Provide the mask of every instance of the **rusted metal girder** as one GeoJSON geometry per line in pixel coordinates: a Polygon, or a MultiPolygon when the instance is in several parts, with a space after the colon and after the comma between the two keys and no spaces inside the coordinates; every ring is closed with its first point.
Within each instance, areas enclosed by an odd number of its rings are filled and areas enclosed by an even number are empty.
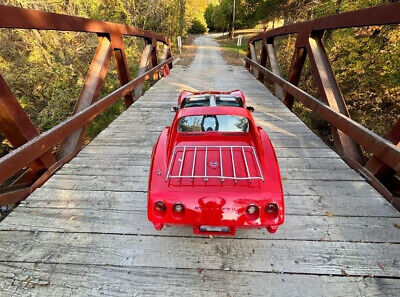
{"type": "Polygon", "coordinates": [[[381,6],[345,13],[330,16],[306,22],[289,25],[261,33],[249,39],[248,54],[246,60],[246,69],[254,71],[254,68],[268,76],[276,85],[281,86],[285,92],[284,104],[291,110],[295,98],[329,123],[331,127],[336,149],[348,165],[362,173],[377,190],[400,210],[400,198],[392,194],[399,189],[400,161],[399,153],[400,129],[400,119],[388,135],[386,140],[380,137],[364,127],[351,120],[326,52],[322,40],[323,33],[327,30],[351,27],[396,24],[400,24],[400,2],[381,6]],[[271,64],[272,72],[252,58],[251,49],[255,46],[255,42],[273,41],[274,37],[297,33],[295,49],[289,73],[288,81],[281,78],[279,72],[271,64]],[[297,88],[307,55],[310,59],[314,77],[318,86],[322,99],[327,105],[320,102],[312,96],[297,88]],[[364,168],[365,159],[360,146],[373,155],[364,168]],[[389,184],[385,178],[391,182],[393,193],[385,186],[389,184]]]}
{"type": "MultiPolygon", "coordinates": [[[[255,44],[253,43],[249,43],[249,47],[250,51],[251,60],[257,63],[258,63],[258,61],[255,48],[255,44]]],[[[257,68],[251,68],[251,70],[256,78],[258,75],[258,73],[257,68]]]]}
{"type": "Polygon", "coordinates": [[[53,13],[4,5],[0,5],[0,28],[27,29],[50,30],[64,31],[83,32],[101,34],[107,34],[111,35],[110,29],[110,25],[122,35],[126,35],[151,39],[153,38],[168,45],[168,38],[164,37],[163,35],[154,33],[135,27],[111,23],[99,20],[95,20],[79,17],[53,13]]]}
{"type": "MultiPolygon", "coordinates": [[[[267,61],[268,54],[267,52],[266,45],[266,41],[264,40],[261,41],[260,56],[260,65],[264,66],[265,68],[267,61]]],[[[264,74],[260,72],[259,74],[258,72],[258,80],[262,82],[264,82],[264,74]]]]}
{"type": "MultiPolygon", "coordinates": [[[[39,133],[30,120],[28,116],[12,93],[2,76],[0,74],[0,129],[13,147],[18,147],[30,140],[39,135],[39,133]]],[[[55,158],[50,151],[46,151],[36,160],[32,160],[29,164],[27,162],[28,169],[13,183],[32,183],[40,174],[44,170],[56,162],[55,158]]]]}
{"type": "MultiPolygon", "coordinates": [[[[297,86],[300,80],[301,73],[304,66],[305,60],[307,55],[306,50],[304,47],[296,47],[293,56],[289,72],[289,77],[288,81],[292,84],[296,86],[297,86]]],[[[283,103],[291,110],[293,107],[294,102],[294,98],[292,94],[286,92],[285,95],[283,103]]]]}
{"type": "Polygon", "coordinates": [[[64,139],[73,132],[81,128],[114,103],[127,94],[133,91],[136,86],[150,78],[153,74],[172,62],[172,58],[171,58],[153,68],[142,75],[122,86],[108,95],[82,110],[56,126],[24,144],[0,159],[0,183],[3,183],[9,176],[14,174],[31,162],[41,156],[53,146],[64,139]]]}
{"type": "MultiPolygon", "coordinates": [[[[388,140],[381,137],[366,128],[310,95],[266,68],[246,57],[246,61],[251,67],[256,68],[267,76],[275,83],[281,86],[286,93],[296,98],[315,113],[325,120],[330,124],[347,135],[366,150],[374,155],[378,160],[398,174],[400,174],[400,148],[396,146],[388,140]]],[[[400,211],[400,199],[392,194],[375,176],[359,163],[350,158],[343,156],[343,158],[349,166],[357,170],[363,174],[374,188],[378,191],[391,203],[400,211]]]]}
{"type": "MultiPolygon", "coordinates": [[[[167,58],[168,60],[169,50],[170,50],[169,46],[165,45],[164,44],[164,48],[162,53],[160,57],[160,61],[159,62],[161,63],[165,61],[167,58]]],[[[169,65],[166,65],[163,70],[164,76],[168,75],[169,73],[169,65]]]]}
{"type": "MultiPolygon", "coordinates": [[[[384,178],[382,179],[388,178],[387,174],[393,174],[393,172],[388,166],[383,163],[377,158],[374,156],[366,163],[365,168],[375,176],[378,178],[384,178]]],[[[387,140],[391,142],[399,148],[400,148],[400,117],[385,137],[387,140]]]]}
{"type": "MultiPolygon", "coordinates": [[[[347,117],[350,117],[348,110],[345,103],[344,99],[337,82],[321,39],[323,34],[322,31],[311,35],[308,39],[306,47],[307,51],[313,70],[314,77],[320,91],[321,98],[331,107],[347,117]]],[[[331,125],[331,129],[334,140],[334,144],[337,151],[342,155],[350,158],[363,165],[365,162],[360,146],[356,143],[348,136],[331,125]]]]}
{"type": "Polygon", "coordinates": [[[304,32],[306,32],[345,28],[354,27],[359,27],[377,25],[383,25],[396,24],[400,23],[400,3],[392,3],[394,4],[383,5],[355,11],[337,14],[304,22],[291,24],[264,32],[250,38],[248,43],[253,43],[256,41],[273,37],[304,32]]]}
{"type": "Polygon", "coordinates": [[[101,21],[8,6],[0,5],[0,28],[51,30],[96,33],[99,38],[99,43],[87,75],[82,91],[76,103],[72,117],[40,135],[29,119],[3,79],[0,74],[0,129],[13,146],[15,150],[0,159],[0,184],[24,168],[29,167],[11,186],[0,189],[0,206],[20,201],[42,184],[61,166],[73,158],[82,147],[88,122],[122,97],[124,97],[126,107],[130,106],[134,101],[133,90],[151,77],[158,80],[160,71],[167,75],[172,66],[172,57],[170,40],[164,36],[133,27],[101,21]],[[151,47],[146,63],[151,60],[153,68],[146,72],[146,67],[135,80],[131,81],[125,52],[123,39],[124,35],[144,38],[151,41],[151,47]],[[111,57],[114,52],[121,87],[99,101],[94,103],[100,93],[107,71],[111,57]],[[157,49],[157,42],[162,42],[166,48],[164,52],[162,62],[158,64],[157,49]],[[56,144],[64,140],[58,155],[58,162],[50,151],[56,144]]]}
{"type": "Polygon", "coordinates": [[[279,84],[285,92],[289,93],[332,125],[343,132],[350,137],[367,151],[373,154],[381,161],[390,167],[398,173],[400,173],[400,149],[388,140],[383,138],[371,131],[329,106],[321,102],[316,98],[307,93],[291,83],[276,75],[266,68],[246,57],[247,62],[253,67],[263,72],[275,83],[279,84]]]}
{"type": "MultiPolygon", "coordinates": [[[[149,64],[149,61],[152,55],[153,49],[153,45],[151,41],[147,40],[145,40],[146,43],[143,51],[139,65],[138,72],[138,76],[139,76],[146,72],[149,64]]],[[[141,97],[143,88],[143,84],[140,84],[135,88],[134,93],[135,98],[141,97]]]]}
{"type": "MultiPolygon", "coordinates": [[[[151,59],[151,63],[152,67],[155,67],[158,63],[157,45],[157,41],[154,39],[152,39],[152,44],[151,59]]],[[[153,74],[153,80],[156,81],[160,78],[159,73],[160,72],[157,72],[153,74]]]]}
{"type": "MultiPolygon", "coordinates": [[[[110,38],[103,36],[105,37],[99,37],[99,43],[96,52],[92,61],[82,90],[74,108],[73,114],[75,114],[81,110],[91,105],[97,98],[100,93],[107,71],[112,53],[112,48],[110,38]]],[[[65,141],[61,147],[58,155],[59,160],[72,152],[81,148],[86,134],[86,127],[83,127],[70,135],[65,141]]]]}
{"type": "MultiPolygon", "coordinates": [[[[266,41],[266,46],[268,58],[271,69],[273,73],[279,76],[281,75],[279,66],[278,61],[276,55],[275,48],[273,43],[273,39],[270,39],[266,41]]],[[[274,84],[275,88],[275,93],[278,98],[282,100],[283,100],[283,91],[281,87],[277,84],[274,84]]],[[[265,65],[260,64],[263,66],[265,65]]]]}

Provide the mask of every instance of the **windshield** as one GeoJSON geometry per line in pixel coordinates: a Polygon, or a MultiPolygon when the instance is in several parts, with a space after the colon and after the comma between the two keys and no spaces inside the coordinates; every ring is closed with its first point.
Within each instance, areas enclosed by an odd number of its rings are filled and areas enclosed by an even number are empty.
{"type": "Polygon", "coordinates": [[[204,94],[200,95],[193,95],[189,97],[183,99],[181,106],[181,108],[195,107],[214,106],[224,106],[239,107],[243,107],[242,99],[239,97],[227,94],[204,94]]]}
{"type": "Polygon", "coordinates": [[[179,120],[178,127],[178,132],[230,132],[248,132],[249,128],[249,123],[247,118],[239,116],[227,115],[201,115],[199,116],[191,116],[183,117],[179,120]]]}

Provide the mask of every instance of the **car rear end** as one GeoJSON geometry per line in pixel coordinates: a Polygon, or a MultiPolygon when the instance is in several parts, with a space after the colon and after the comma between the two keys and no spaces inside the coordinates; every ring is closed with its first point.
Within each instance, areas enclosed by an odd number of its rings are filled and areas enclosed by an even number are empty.
{"type": "Polygon", "coordinates": [[[167,174],[161,177],[166,186],[161,188],[162,191],[152,191],[149,201],[149,218],[159,230],[164,225],[191,225],[195,234],[211,234],[234,235],[237,228],[257,228],[266,227],[270,232],[274,232],[279,224],[283,223],[283,199],[281,190],[277,187],[269,187],[271,174],[264,175],[263,170],[255,148],[251,144],[238,142],[240,144],[230,145],[226,144],[220,145],[213,144],[209,145],[180,144],[175,146],[168,164],[167,174]]]}

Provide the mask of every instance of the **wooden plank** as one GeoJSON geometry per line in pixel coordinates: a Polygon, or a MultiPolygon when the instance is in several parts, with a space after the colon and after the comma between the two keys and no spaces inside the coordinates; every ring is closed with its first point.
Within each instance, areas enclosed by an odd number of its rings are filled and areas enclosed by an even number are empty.
{"type": "MultiPolygon", "coordinates": [[[[160,133],[158,132],[152,132],[155,134],[147,137],[128,138],[124,138],[120,135],[116,136],[114,135],[112,138],[108,137],[102,137],[96,138],[89,144],[92,146],[106,146],[110,145],[115,146],[126,146],[130,147],[137,146],[142,144],[146,146],[152,146],[155,144],[160,133]]],[[[274,139],[272,140],[274,147],[299,148],[330,148],[322,141],[313,139],[307,140],[292,138],[287,139],[274,139]]]]}
{"type": "MultiPolygon", "coordinates": [[[[128,210],[143,211],[147,209],[147,193],[143,192],[130,192],[94,191],[80,190],[82,191],[71,190],[49,189],[42,188],[37,190],[26,200],[22,202],[21,206],[36,208],[70,208],[100,210],[128,210]]],[[[303,196],[285,195],[285,210],[287,214],[306,215],[324,215],[328,212],[336,216],[353,216],[386,217],[400,217],[400,213],[382,197],[355,197],[342,195],[340,196],[331,196],[327,195],[323,197],[316,195],[303,196]]]]}
{"type": "MultiPolygon", "coordinates": [[[[98,176],[122,176],[139,177],[141,176],[148,177],[149,173],[149,166],[145,166],[141,165],[137,166],[130,166],[115,164],[88,164],[68,164],[58,171],[58,175],[75,175],[98,176]]],[[[305,180],[303,179],[312,180],[316,179],[325,180],[356,180],[360,181],[364,179],[358,174],[355,171],[346,169],[331,171],[316,169],[289,169],[285,167],[281,167],[281,173],[282,179],[294,179],[305,180]]]]}
{"type": "Polygon", "coordinates": [[[38,232],[13,232],[11,237],[7,231],[0,232],[0,262],[33,262],[67,264],[124,266],[131,267],[148,267],[179,268],[188,269],[198,266],[207,269],[224,269],[236,271],[274,272],[285,273],[304,273],[334,275],[343,275],[342,269],[349,275],[358,276],[366,276],[370,275],[392,277],[400,277],[400,245],[390,244],[283,240],[233,240],[229,238],[187,238],[183,240],[179,237],[136,236],[102,234],[38,232]],[[192,255],[196,250],[196,258],[192,255]]]}
{"type": "Polygon", "coordinates": [[[398,295],[400,291],[400,283],[397,279],[350,277],[334,277],[313,275],[241,272],[217,270],[205,270],[198,265],[190,269],[181,269],[134,267],[86,266],[76,265],[31,263],[0,263],[0,292],[6,296],[14,297],[25,296],[78,296],[99,295],[120,297],[121,296],[141,296],[146,297],[161,296],[206,296],[265,296],[265,292],[268,292],[268,296],[319,297],[330,291],[339,297],[349,296],[390,297],[398,295]]]}
{"type": "MultiPolygon", "coordinates": [[[[294,169],[318,169],[333,170],[344,169],[348,168],[346,164],[342,159],[336,158],[306,158],[297,158],[295,157],[291,158],[279,157],[278,161],[281,168],[294,169]]],[[[120,164],[128,166],[147,165],[149,166],[150,162],[150,158],[145,158],[140,154],[135,154],[118,156],[100,155],[102,154],[96,155],[90,154],[84,155],[82,154],[73,159],[69,164],[94,164],[103,162],[107,162],[109,164],[113,163],[114,165],[120,164]]]]}
{"type": "MultiPolygon", "coordinates": [[[[92,154],[101,155],[110,155],[121,156],[125,155],[128,156],[134,154],[141,154],[145,158],[150,158],[151,154],[151,149],[148,147],[140,147],[106,146],[86,146],[79,154],[80,157],[92,154]]],[[[284,157],[301,158],[306,157],[311,158],[315,157],[322,158],[340,158],[337,154],[329,148],[294,148],[276,147],[275,150],[277,157],[284,157]]]]}
{"type": "MultiPolygon", "coordinates": [[[[133,192],[140,191],[144,192],[147,191],[147,177],[136,177],[134,178],[126,176],[87,176],[81,175],[77,176],[71,175],[55,175],[44,184],[41,188],[52,189],[79,190],[133,192]]],[[[368,197],[382,196],[377,192],[368,184],[364,181],[345,181],[315,180],[283,180],[283,186],[284,194],[289,195],[306,196],[310,195],[329,196],[337,196],[342,195],[368,197]]]]}
{"type": "MultiPolygon", "coordinates": [[[[157,231],[147,219],[147,210],[138,211],[126,210],[121,211],[109,210],[73,209],[38,208],[28,208],[20,207],[15,210],[0,225],[0,231],[38,231],[78,233],[100,233],[134,235],[173,236],[184,237],[194,237],[192,227],[175,227],[165,228],[161,231],[157,231]]],[[[235,239],[309,240],[322,241],[380,242],[391,243],[400,243],[400,230],[396,228],[394,224],[400,224],[400,218],[372,218],[354,217],[302,216],[289,214],[285,218],[285,222],[275,234],[271,234],[265,229],[238,229],[235,239]]]]}

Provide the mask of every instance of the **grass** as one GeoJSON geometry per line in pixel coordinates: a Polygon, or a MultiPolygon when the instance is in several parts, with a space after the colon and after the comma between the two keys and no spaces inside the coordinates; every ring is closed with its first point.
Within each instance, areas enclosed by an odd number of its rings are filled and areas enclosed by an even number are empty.
{"type": "Polygon", "coordinates": [[[232,65],[236,65],[243,66],[243,60],[247,53],[247,49],[248,43],[249,38],[263,31],[262,29],[256,28],[254,29],[245,29],[237,30],[236,29],[234,39],[227,35],[223,35],[217,38],[217,40],[221,46],[223,51],[223,56],[227,63],[232,65]],[[241,46],[237,46],[238,35],[242,35],[242,42],[241,46]]]}
{"type": "Polygon", "coordinates": [[[193,42],[195,38],[199,36],[200,35],[196,35],[190,34],[183,40],[183,42],[181,50],[181,55],[179,55],[179,51],[177,49],[175,52],[175,57],[179,57],[181,59],[175,64],[180,65],[186,67],[190,65],[196,55],[197,47],[193,42]]]}
{"type": "Polygon", "coordinates": [[[248,39],[250,37],[243,36],[242,42],[241,46],[237,46],[237,37],[233,38],[233,39],[228,36],[221,36],[217,38],[217,40],[220,45],[223,52],[223,57],[225,61],[229,64],[234,65],[243,66],[243,60],[246,55],[247,51],[247,47],[248,39]]]}

